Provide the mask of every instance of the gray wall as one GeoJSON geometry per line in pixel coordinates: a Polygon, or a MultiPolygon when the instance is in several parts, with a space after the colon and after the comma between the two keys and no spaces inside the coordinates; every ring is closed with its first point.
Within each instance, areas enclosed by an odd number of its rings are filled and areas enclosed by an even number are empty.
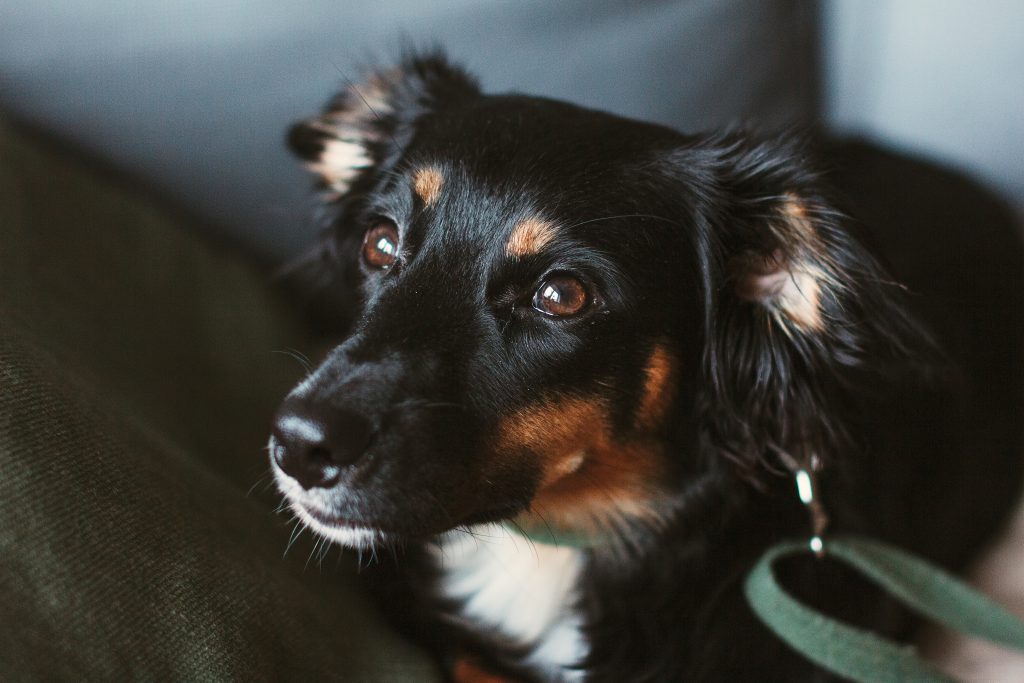
{"type": "Polygon", "coordinates": [[[513,0],[0,0],[0,107],[60,135],[139,178],[206,219],[220,233],[271,260],[285,258],[311,239],[304,203],[308,181],[283,149],[282,134],[291,121],[314,112],[348,78],[358,78],[360,64],[395,55],[402,35],[421,43],[435,41],[480,75],[487,90],[513,89],[556,97],[692,130],[747,120],[782,121],[808,115],[816,98],[814,5],[801,0],[513,0]]]}
{"type": "Polygon", "coordinates": [[[838,130],[861,133],[965,168],[1001,191],[1024,214],[1024,2],[1016,0],[827,0],[824,7],[825,85],[825,110],[829,123],[838,130]]]}

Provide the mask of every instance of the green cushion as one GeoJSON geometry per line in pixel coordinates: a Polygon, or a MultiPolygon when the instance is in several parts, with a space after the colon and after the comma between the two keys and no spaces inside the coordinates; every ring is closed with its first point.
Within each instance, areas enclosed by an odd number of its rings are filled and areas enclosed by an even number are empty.
{"type": "Polygon", "coordinates": [[[0,668],[5,679],[264,680],[297,679],[419,681],[437,678],[423,654],[391,633],[358,590],[350,561],[306,562],[312,549],[307,537],[282,558],[291,530],[286,515],[274,515],[264,445],[274,405],[303,371],[294,360],[274,351],[306,346],[301,329],[271,293],[267,275],[224,248],[206,243],[187,221],[113,176],[19,129],[0,123],[0,668]]]}

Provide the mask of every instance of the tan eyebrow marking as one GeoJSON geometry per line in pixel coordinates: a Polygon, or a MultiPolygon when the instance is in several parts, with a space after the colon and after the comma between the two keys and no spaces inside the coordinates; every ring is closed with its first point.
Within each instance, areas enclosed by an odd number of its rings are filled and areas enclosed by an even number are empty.
{"type": "Polygon", "coordinates": [[[439,168],[432,166],[429,166],[418,169],[413,176],[413,188],[415,192],[428,207],[434,206],[438,199],[443,183],[443,176],[439,168]]]}
{"type": "Polygon", "coordinates": [[[554,225],[547,221],[536,217],[532,217],[522,221],[515,226],[506,244],[506,254],[517,258],[536,254],[545,246],[553,240],[556,234],[554,225]]]}

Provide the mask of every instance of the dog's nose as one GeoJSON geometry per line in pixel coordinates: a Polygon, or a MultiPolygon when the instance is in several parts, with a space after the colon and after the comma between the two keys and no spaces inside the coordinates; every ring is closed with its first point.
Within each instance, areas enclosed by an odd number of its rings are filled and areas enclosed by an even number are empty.
{"type": "Polygon", "coordinates": [[[352,410],[319,408],[294,399],[288,399],[282,405],[275,418],[272,432],[274,437],[273,459],[280,468],[306,489],[317,487],[329,488],[337,482],[344,468],[353,464],[364,454],[372,439],[373,427],[368,419],[352,410]]]}

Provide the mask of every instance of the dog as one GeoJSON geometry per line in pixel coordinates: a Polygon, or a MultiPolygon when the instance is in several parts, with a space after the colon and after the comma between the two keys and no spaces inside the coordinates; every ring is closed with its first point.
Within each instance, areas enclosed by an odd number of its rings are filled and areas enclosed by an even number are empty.
{"type": "MultiPolygon", "coordinates": [[[[453,681],[661,681],[830,680],[764,629],[743,601],[741,580],[763,551],[777,541],[823,531],[863,533],[898,545],[960,570],[998,530],[1020,494],[1024,267],[1012,220],[996,201],[955,175],[857,143],[812,145],[793,136],[763,137],[739,131],[696,136],[536,96],[483,94],[473,78],[439,54],[413,54],[345,89],[319,114],[291,128],[289,146],[314,174],[326,228],[323,240],[289,272],[288,280],[307,292],[311,312],[342,340],[283,401],[274,420],[269,448],[277,485],[301,522],[336,544],[382,554],[369,580],[397,625],[432,651],[453,681]],[[796,495],[796,471],[812,472],[823,510],[812,519],[796,495]]],[[[899,639],[912,637],[915,620],[827,556],[780,564],[780,578],[800,599],[856,625],[899,639]]]]}

